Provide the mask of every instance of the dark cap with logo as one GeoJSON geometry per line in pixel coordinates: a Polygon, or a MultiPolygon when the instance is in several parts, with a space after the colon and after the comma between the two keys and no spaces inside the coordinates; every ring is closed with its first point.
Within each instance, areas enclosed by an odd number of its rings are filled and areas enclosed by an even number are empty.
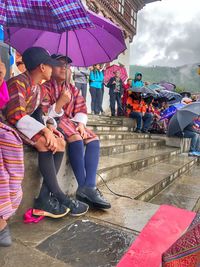
{"type": "Polygon", "coordinates": [[[60,62],[57,60],[52,58],[48,51],[41,47],[32,47],[27,49],[26,49],[22,56],[22,59],[28,71],[31,71],[35,69],[41,64],[49,65],[53,67],[56,66],[61,66],[60,62]]]}

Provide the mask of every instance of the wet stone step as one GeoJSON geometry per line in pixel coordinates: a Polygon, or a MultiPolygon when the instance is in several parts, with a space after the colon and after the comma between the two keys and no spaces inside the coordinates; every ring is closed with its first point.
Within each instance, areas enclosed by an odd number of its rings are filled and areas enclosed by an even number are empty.
{"type": "Polygon", "coordinates": [[[131,151],[135,151],[139,150],[148,149],[156,147],[160,147],[164,145],[165,143],[165,141],[161,140],[153,140],[145,139],[147,140],[139,139],[130,139],[126,140],[117,140],[101,141],[101,147],[100,152],[101,156],[105,156],[122,153],[131,151]]]}
{"type": "MultiPolygon", "coordinates": [[[[158,163],[153,166],[148,166],[148,168],[140,170],[139,172],[133,172],[114,179],[107,182],[107,186],[113,191],[119,194],[129,196],[134,199],[138,199],[142,201],[148,201],[150,200],[159,193],[180,176],[185,173],[190,169],[196,164],[197,159],[181,155],[178,155],[162,162],[158,163]]],[[[103,183],[100,187],[102,192],[110,194],[110,192],[106,186],[103,183]]],[[[155,204],[161,204],[156,202],[152,202],[155,204]]]]}
{"type": "Polygon", "coordinates": [[[188,172],[181,176],[172,184],[151,200],[151,203],[158,204],[167,204],[186,209],[190,210],[199,211],[200,209],[200,166],[195,166],[195,167],[188,171],[188,172]]]}
{"type": "MultiPolygon", "coordinates": [[[[102,178],[106,180],[110,180],[114,178],[123,176],[125,174],[140,170],[140,169],[148,167],[157,163],[168,159],[180,153],[180,150],[176,148],[160,147],[162,148],[154,148],[129,152],[113,155],[102,157],[101,156],[98,170],[98,174],[99,174],[103,177],[102,178]]],[[[97,179],[98,183],[102,182],[101,178],[97,175],[97,179]]]]}
{"type": "MultiPolygon", "coordinates": [[[[131,132],[105,132],[97,131],[96,133],[101,141],[106,140],[118,140],[135,139],[150,139],[151,135],[147,134],[139,134],[131,132]]],[[[152,138],[153,140],[153,137],[152,138]]]]}
{"type": "Polygon", "coordinates": [[[118,126],[113,126],[115,125],[111,126],[98,126],[92,125],[94,126],[88,126],[88,128],[96,132],[97,131],[104,131],[108,132],[112,131],[114,132],[123,131],[128,132],[129,130],[129,128],[128,127],[120,126],[122,127],[118,126]]]}
{"type": "Polygon", "coordinates": [[[116,229],[112,226],[96,223],[89,220],[79,220],[65,227],[61,230],[53,235],[36,247],[37,249],[51,257],[66,263],[74,267],[114,267],[119,261],[129,247],[135,239],[136,235],[127,231],[123,230],[116,229]]]}

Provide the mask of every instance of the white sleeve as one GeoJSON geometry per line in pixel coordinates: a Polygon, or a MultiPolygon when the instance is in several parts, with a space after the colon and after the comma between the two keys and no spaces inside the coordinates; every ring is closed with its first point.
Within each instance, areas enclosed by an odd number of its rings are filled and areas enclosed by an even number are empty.
{"type": "Polygon", "coordinates": [[[48,113],[49,117],[55,118],[53,117],[59,117],[63,116],[64,113],[63,108],[60,113],[58,113],[55,111],[56,105],[56,103],[54,103],[49,109],[48,113]]]}
{"type": "Polygon", "coordinates": [[[31,139],[32,137],[38,133],[43,129],[47,127],[30,116],[28,115],[26,115],[19,120],[18,120],[16,124],[16,128],[26,136],[31,139]]]}
{"type": "Polygon", "coordinates": [[[87,114],[83,113],[77,113],[71,120],[78,123],[83,123],[86,127],[88,119],[88,118],[87,114]]]}

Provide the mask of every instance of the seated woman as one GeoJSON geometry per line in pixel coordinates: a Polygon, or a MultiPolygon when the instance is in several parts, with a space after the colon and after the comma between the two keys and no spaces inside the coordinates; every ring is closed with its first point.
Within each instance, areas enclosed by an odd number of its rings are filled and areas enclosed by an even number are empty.
{"type": "MultiPolygon", "coordinates": [[[[8,226],[7,221],[16,211],[20,204],[22,197],[22,191],[21,186],[22,180],[24,176],[24,172],[23,151],[22,142],[17,133],[12,129],[6,125],[0,122],[0,247],[10,246],[12,242],[8,226]]],[[[0,61],[0,108],[2,109],[9,100],[6,83],[5,83],[4,79],[6,71],[5,65],[0,61]]]]}
{"type": "Polygon", "coordinates": [[[52,59],[56,59],[63,65],[58,67],[53,67],[52,79],[44,84],[49,93],[49,97],[51,100],[51,105],[55,105],[56,110],[64,109],[64,114],[60,119],[58,123],[59,128],[65,137],[68,143],[68,153],[70,162],[78,184],[78,188],[76,192],[76,197],[80,200],[100,209],[107,209],[111,207],[110,203],[104,199],[101,193],[96,187],[96,175],[99,159],[100,146],[98,137],[90,130],[86,128],[87,118],[87,108],[84,99],[77,88],[70,84],[71,76],[71,71],[69,65],[72,61],[69,58],[62,55],[52,55],[52,59]],[[67,73],[67,79],[66,76],[66,71],[67,73]]]}

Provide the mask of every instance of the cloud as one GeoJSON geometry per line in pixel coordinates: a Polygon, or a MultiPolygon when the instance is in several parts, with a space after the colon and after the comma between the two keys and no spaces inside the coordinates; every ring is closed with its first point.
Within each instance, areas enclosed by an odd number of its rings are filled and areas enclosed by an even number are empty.
{"type": "Polygon", "coordinates": [[[137,36],[135,37],[131,46],[131,64],[151,65],[172,66],[176,66],[200,62],[200,40],[199,36],[200,30],[200,23],[199,19],[200,15],[200,0],[190,0],[190,5],[188,5],[188,1],[182,1],[182,5],[179,0],[163,0],[163,5],[161,1],[147,6],[138,16],[138,23],[137,36]]]}

